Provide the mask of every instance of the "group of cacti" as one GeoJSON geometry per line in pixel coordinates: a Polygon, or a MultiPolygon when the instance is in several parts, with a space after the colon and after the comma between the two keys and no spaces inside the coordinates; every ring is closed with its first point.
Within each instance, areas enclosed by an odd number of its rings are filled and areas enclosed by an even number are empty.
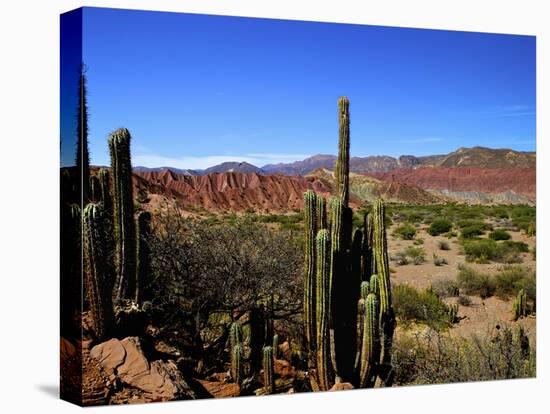
{"type": "Polygon", "coordinates": [[[339,116],[339,149],[335,173],[336,179],[336,196],[329,199],[327,203],[324,197],[309,190],[304,195],[305,240],[304,305],[304,333],[308,356],[312,389],[328,390],[337,382],[351,382],[357,387],[372,387],[376,382],[380,385],[390,385],[392,380],[391,351],[395,319],[392,304],[385,222],[385,209],[381,199],[374,202],[372,212],[364,217],[362,229],[352,229],[353,212],[349,205],[349,100],[343,96],[338,102],[339,116]]]}
{"type": "MultiPolygon", "coordinates": [[[[245,374],[244,357],[243,336],[241,324],[238,322],[234,322],[230,325],[229,332],[229,347],[231,359],[231,367],[230,369],[231,377],[235,383],[241,385],[244,379],[245,374]]],[[[262,354],[263,385],[262,394],[271,394],[275,391],[274,368],[274,361],[277,357],[279,336],[275,334],[272,339],[272,345],[266,345],[261,348],[262,354]]]]}
{"type": "MultiPolygon", "coordinates": [[[[111,159],[111,170],[102,167],[95,176],[90,174],[88,147],[88,129],[85,76],[82,71],[80,78],[78,113],[76,163],[77,169],[80,174],[82,213],[78,212],[82,225],[82,251],[84,267],[85,299],[91,315],[94,334],[99,340],[109,336],[114,323],[113,296],[118,300],[127,299],[140,303],[146,298],[147,281],[150,274],[150,253],[148,242],[150,235],[151,217],[149,212],[141,212],[134,218],[134,208],[130,143],[131,137],[129,131],[123,128],[115,131],[110,135],[108,141],[111,159]],[[114,243],[115,255],[110,254],[114,243]]],[[[80,227],[80,221],[74,225],[80,227]]]]}

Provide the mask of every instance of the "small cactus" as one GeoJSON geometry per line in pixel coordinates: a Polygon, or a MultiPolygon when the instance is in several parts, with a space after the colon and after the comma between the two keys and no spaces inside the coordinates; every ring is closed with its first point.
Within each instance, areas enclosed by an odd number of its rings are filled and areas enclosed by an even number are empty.
{"type": "Polygon", "coordinates": [[[276,359],[278,359],[279,355],[278,356],[279,346],[279,337],[276,333],[273,337],[273,346],[272,344],[274,357],[276,359]]]}
{"type": "Polygon", "coordinates": [[[274,390],[274,371],[273,367],[274,363],[273,349],[270,345],[263,348],[263,369],[264,389],[266,394],[272,394],[274,390]]]}
{"type": "Polygon", "coordinates": [[[369,282],[370,292],[375,294],[378,295],[380,294],[380,291],[378,275],[374,274],[370,277],[370,284],[369,282]]]}
{"type": "Polygon", "coordinates": [[[369,282],[365,281],[362,281],[360,287],[360,298],[366,300],[369,293],[371,293],[370,286],[369,282]]]}
{"type": "Polygon", "coordinates": [[[457,322],[458,320],[458,304],[454,304],[447,307],[447,317],[450,324],[453,324],[457,322]]]}
{"type": "Polygon", "coordinates": [[[515,300],[514,300],[513,304],[514,320],[516,320],[522,317],[524,317],[528,315],[527,301],[527,297],[525,292],[524,289],[520,289],[515,300]]]}

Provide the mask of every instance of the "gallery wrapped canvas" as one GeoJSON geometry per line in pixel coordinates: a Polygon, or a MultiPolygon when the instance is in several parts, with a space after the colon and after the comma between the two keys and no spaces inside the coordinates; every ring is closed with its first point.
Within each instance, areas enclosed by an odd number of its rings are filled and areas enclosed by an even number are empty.
{"type": "Polygon", "coordinates": [[[81,8],[61,15],[61,157],[60,180],[61,263],[61,397],[80,406],[330,391],[534,377],[536,365],[536,269],[535,37],[98,8],[81,8]]]}

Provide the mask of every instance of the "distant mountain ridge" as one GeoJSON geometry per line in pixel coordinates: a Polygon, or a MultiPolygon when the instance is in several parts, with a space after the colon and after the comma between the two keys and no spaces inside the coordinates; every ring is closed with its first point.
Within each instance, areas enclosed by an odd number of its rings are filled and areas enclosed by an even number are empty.
{"type": "MultiPolygon", "coordinates": [[[[470,148],[462,147],[448,154],[424,156],[403,155],[397,158],[385,155],[361,157],[350,157],[350,171],[357,173],[385,173],[398,169],[415,169],[421,167],[442,167],[446,168],[473,167],[490,169],[511,168],[517,167],[522,168],[536,168],[536,153],[518,151],[510,149],[496,149],[477,146],[470,148]]],[[[325,154],[318,154],[300,161],[289,163],[270,164],[258,167],[246,162],[226,162],[202,170],[180,169],[169,167],[150,168],[142,167],[134,167],[135,172],[159,171],[172,170],[178,174],[189,175],[204,175],[213,173],[236,172],[270,175],[304,176],[318,169],[334,169],[337,156],[325,154]]]]}

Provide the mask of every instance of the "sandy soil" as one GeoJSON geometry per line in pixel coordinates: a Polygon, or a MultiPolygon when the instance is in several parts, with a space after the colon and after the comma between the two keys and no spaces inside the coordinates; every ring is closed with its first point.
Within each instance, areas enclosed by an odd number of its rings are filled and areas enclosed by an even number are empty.
{"type": "MultiPolygon", "coordinates": [[[[416,238],[424,239],[424,244],[420,245],[426,252],[426,262],[419,265],[410,264],[399,267],[394,261],[389,264],[394,271],[391,275],[392,284],[407,284],[418,289],[424,289],[440,278],[455,278],[458,273],[458,265],[462,263],[482,272],[493,274],[497,273],[502,268],[503,264],[493,262],[486,264],[467,263],[465,257],[461,251],[461,247],[456,238],[448,239],[442,236],[433,237],[426,232],[427,226],[421,225],[417,230],[416,238]],[[446,259],[448,265],[436,266],[433,262],[433,253],[446,259]],[[440,250],[437,245],[438,240],[446,240],[449,244],[451,250],[440,250]]],[[[469,296],[472,302],[471,306],[459,306],[459,317],[463,318],[449,330],[452,335],[469,336],[473,334],[483,335],[498,324],[521,324],[534,342],[536,335],[536,317],[523,318],[517,322],[512,321],[512,300],[503,300],[496,297],[491,297],[483,300],[477,296],[469,296]]],[[[396,238],[392,234],[397,224],[395,224],[388,230],[388,241],[390,257],[410,246],[415,246],[413,241],[407,241],[396,238]]],[[[535,245],[535,237],[529,237],[522,233],[509,231],[514,241],[522,241],[528,244],[530,249],[535,245]]],[[[523,253],[521,265],[533,271],[537,268],[531,253],[523,253]]],[[[447,303],[456,303],[457,298],[448,298],[447,303]]]]}

